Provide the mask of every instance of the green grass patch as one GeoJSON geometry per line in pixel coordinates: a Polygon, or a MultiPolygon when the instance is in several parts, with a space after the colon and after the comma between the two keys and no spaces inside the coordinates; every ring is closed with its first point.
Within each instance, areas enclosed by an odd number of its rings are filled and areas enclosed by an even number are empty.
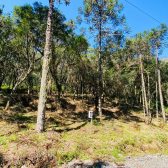
{"type": "Polygon", "coordinates": [[[0,137],[0,141],[1,145],[6,145],[8,142],[9,141],[5,138],[7,137],[0,137]]]}

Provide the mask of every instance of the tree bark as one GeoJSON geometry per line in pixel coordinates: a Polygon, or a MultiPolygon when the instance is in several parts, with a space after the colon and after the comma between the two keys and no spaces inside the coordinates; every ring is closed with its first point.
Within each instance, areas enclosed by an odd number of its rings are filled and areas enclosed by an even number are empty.
{"type": "Polygon", "coordinates": [[[150,82],[149,73],[148,75],[148,105],[150,111],[150,82]]]}
{"type": "Polygon", "coordinates": [[[57,83],[59,82],[56,82],[56,84],[58,91],[58,101],[60,104],[61,100],[61,96],[62,86],[57,83]]]}
{"type": "Polygon", "coordinates": [[[156,75],[155,79],[156,81],[156,110],[157,122],[158,120],[158,89],[157,76],[157,70],[155,71],[156,75]]]}
{"type": "MultiPolygon", "coordinates": [[[[144,111],[144,121],[146,116],[146,111],[145,111],[144,94],[143,94],[143,89],[142,89],[142,103],[143,103],[143,111],[144,111]]],[[[143,88],[143,87],[142,87],[143,88]]]]}
{"type": "Polygon", "coordinates": [[[83,85],[84,81],[83,83],[83,78],[81,78],[81,87],[82,99],[82,103],[83,105],[84,95],[84,85],[83,87],[84,83],[83,85]]]}
{"type": "MultiPolygon", "coordinates": [[[[149,114],[150,112],[150,80],[149,71],[147,75],[148,81],[148,104],[149,114]]],[[[147,57],[148,61],[148,65],[149,63],[149,56],[147,57]]]]}
{"type": "Polygon", "coordinates": [[[54,1],[56,0],[49,0],[49,8],[47,22],[46,39],[45,47],[44,52],[44,56],[42,72],[41,84],[40,91],[39,103],[38,108],[37,125],[36,129],[38,133],[43,132],[45,129],[45,107],[47,96],[47,77],[49,69],[49,64],[50,54],[51,44],[52,26],[53,13],[54,5],[54,1]]]}
{"type": "Polygon", "coordinates": [[[136,85],[134,86],[135,90],[135,103],[133,104],[137,104],[137,98],[138,98],[137,94],[137,90],[136,85]]]}
{"type": "Polygon", "coordinates": [[[160,73],[159,60],[158,52],[158,48],[156,45],[157,58],[157,62],[158,76],[158,82],[159,90],[160,100],[162,111],[163,119],[163,123],[166,123],[166,119],[164,105],[162,92],[161,87],[161,77],[160,73]]]}
{"type": "Polygon", "coordinates": [[[146,111],[148,119],[148,125],[150,122],[149,116],[148,107],[147,101],[146,92],[144,80],[143,71],[142,56],[140,54],[140,58],[141,70],[141,74],[142,86],[142,90],[144,95],[144,99],[146,111]]]}
{"type": "Polygon", "coordinates": [[[101,33],[102,25],[102,17],[101,19],[102,15],[101,11],[100,10],[100,14],[99,17],[100,15],[99,26],[99,86],[98,93],[99,91],[98,96],[98,108],[100,118],[102,115],[102,100],[101,102],[102,90],[101,92],[102,88],[102,78],[101,63],[101,48],[102,36],[101,38],[102,34],[101,36],[102,31],[101,33]]]}
{"type": "Polygon", "coordinates": [[[131,105],[131,109],[133,106],[133,96],[132,91],[132,87],[130,87],[131,97],[131,103],[130,101],[131,105]]]}
{"type": "Polygon", "coordinates": [[[6,75],[8,74],[4,73],[4,64],[2,62],[2,67],[0,69],[0,91],[2,86],[2,85],[6,75]]]}
{"type": "Polygon", "coordinates": [[[159,88],[160,100],[162,111],[163,119],[163,123],[166,123],[166,119],[164,106],[163,97],[161,87],[161,80],[160,69],[158,69],[158,80],[159,88]]]}

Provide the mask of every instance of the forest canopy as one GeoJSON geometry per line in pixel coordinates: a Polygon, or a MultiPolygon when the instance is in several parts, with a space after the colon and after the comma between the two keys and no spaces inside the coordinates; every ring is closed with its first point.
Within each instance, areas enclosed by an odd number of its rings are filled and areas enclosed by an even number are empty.
{"type": "MultiPolygon", "coordinates": [[[[54,91],[57,95],[58,102],[61,103],[61,98],[65,93],[78,96],[81,95],[83,100],[84,95],[92,95],[94,100],[95,108],[101,117],[104,99],[117,100],[118,104],[128,104],[132,107],[138,105],[142,105],[144,109],[144,114],[148,115],[148,122],[150,122],[150,108],[155,109],[158,117],[158,109],[162,109],[164,123],[166,122],[165,113],[165,108],[168,104],[168,85],[167,81],[168,77],[167,69],[168,63],[159,59],[159,56],[166,46],[167,34],[167,26],[163,23],[159,26],[150,30],[146,30],[130,37],[127,34],[129,31],[125,16],[121,14],[123,7],[118,1],[102,1],[100,2],[87,0],[79,10],[79,16],[77,16],[78,24],[85,20],[88,25],[90,25],[89,30],[85,32],[83,29],[80,35],[76,34],[76,21],[71,20],[67,22],[64,15],[56,8],[54,8],[54,1],[51,1],[50,7],[44,6],[40,3],[36,2],[32,5],[14,6],[13,16],[3,13],[3,7],[0,11],[0,87],[2,90],[6,89],[10,94],[6,106],[6,110],[14,103],[13,98],[22,90],[27,91],[28,97],[35,92],[39,93],[41,84],[40,81],[43,73],[42,68],[46,57],[49,61],[45,84],[45,88],[49,95],[54,91]],[[89,42],[84,35],[86,33],[94,33],[95,41],[98,47],[89,46],[89,42]],[[49,54],[45,57],[47,34],[45,34],[50,31],[48,50],[49,54]],[[52,26],[48,29],[49,23],[49,12],[52,8],[52,19],[50,22],[52,26]]],[[[25,104],[29,105],[30,101],[29,98],[25,104]]]]}

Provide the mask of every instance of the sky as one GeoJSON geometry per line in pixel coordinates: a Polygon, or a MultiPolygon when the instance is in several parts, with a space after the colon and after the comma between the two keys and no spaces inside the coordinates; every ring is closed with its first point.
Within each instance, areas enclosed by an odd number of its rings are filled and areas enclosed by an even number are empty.
{"type": "MultiPolygon", "coordinates": [[[[136,35],[134,34],[142,32],[145,30],[150,30],[159,26],[160,23],[166,23],[168,26],[168,9],[167,11],[168,4],[168,0],[119,0],[119,3],[122,3],[124,7],[122,14],[124,14],[126,18],[126,22],[127,24],[131,29],[130,33],[126,36],[136,35]],[[151,17],[147,16],[150,15],[151,17]]],[[[78,8],[83,6],[83,0],[70,0],[70,5],[66,6],[63,4],[63,0],[62,0],[62,4],[59,5],[57,4],[54,5],[64,14],[68,21],[70,19],[75,19],[78,14],[78,8]]],[[[13,10],[14,6],[18,6],[26,4],[30,4],[31,5],[36,1],[40,2],[44,5],[49,5],[49,1],[47,0],[0,0],[0,5],[5,5],[4,9],[4,13],[11,13],[13,10]]],[[[168,49],[164,49],[163,53],[160,56],[161,60],[163,58],[168,58],[168,49]]],[[[76,33],[80,33],[78,29],[76,33]]]]}

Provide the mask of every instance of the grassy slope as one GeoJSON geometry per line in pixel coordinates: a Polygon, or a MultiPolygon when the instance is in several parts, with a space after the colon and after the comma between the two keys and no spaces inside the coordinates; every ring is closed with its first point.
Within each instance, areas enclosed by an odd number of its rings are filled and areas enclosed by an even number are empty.
{"type": "Polygon", "coordinates": [[[119,154],[125,156],[159,153],[168,154],[168,126],[156,121],[153,119],[152,124],[148,125],[143,121],[143,114],[141,110],[137,108],[133,109],[132,110],[125,106],[119,108],[111,105],[103,109],[104,118],[100,123],[98,118],[93,120],[93,129],[91,135],[91,128],[90,121],[87,117],[88,108],[87,104],[82,105],[82,101],[74,101],[68,97],[64,101],[64,107],[60,107],[60,109],[54,112],[51,106],[52,102],[48,103],[48,108],[46,118],[46,132],[39,134],[37,134],[35,130],[36,124],[36,118],[37,112],[35,107],[23,107],[20,103],[12,107],[7,113],[3,113],[3,110],[0,111],[0,162],[4,165],[6,164],[18,167],[25,164],[30,167],[38,167],[41,165],[49,167],[52,167],[56,165],[55,163],[59,164],[70,161],[75,158],[79,158],[83,160],[87,159],[104,158],[107,160],[112,161],[112,155],[119,161],[124,159],[119,154]]]}

